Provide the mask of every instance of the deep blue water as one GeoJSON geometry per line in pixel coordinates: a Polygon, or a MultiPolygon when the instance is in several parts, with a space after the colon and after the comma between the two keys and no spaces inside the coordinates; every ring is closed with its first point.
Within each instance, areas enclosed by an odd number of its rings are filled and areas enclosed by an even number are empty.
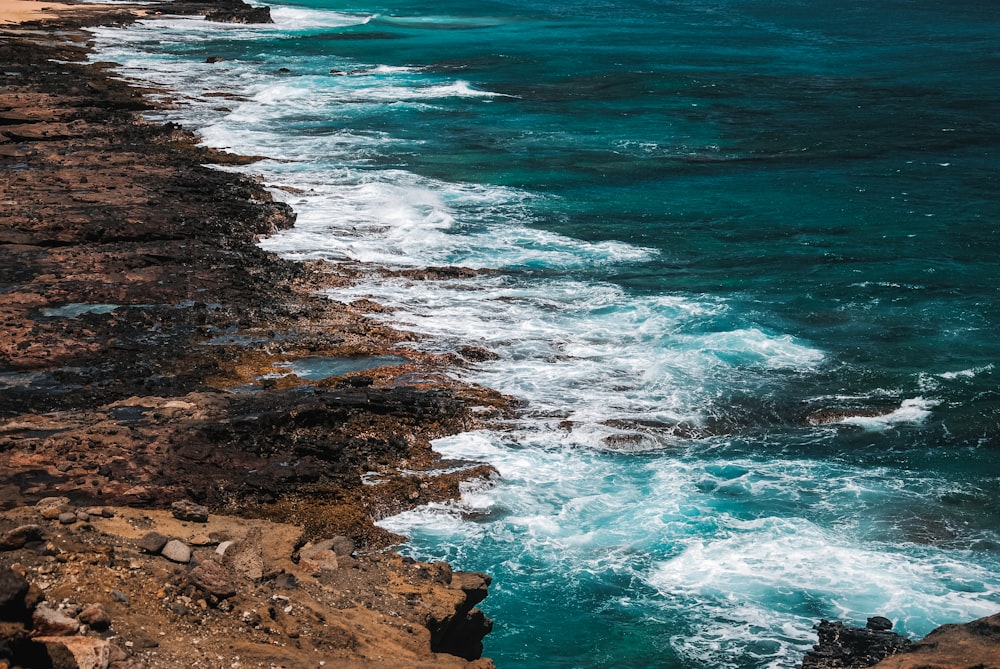
{"type": "Polygon", "coordinates": [[[417,347],[451,352],[468,343],[488,347],[500,357],[453,373],[524,399],[526,415],[505,430],[458,435],[436,444],[446,455],[488,460],[503,474],[499,481],[469,489],[460,503],[421,509],[383,522],[411,537],[405,552],[491,573],[495,582],[483,607],[498,623],[485,648],[501,668],[622,667],[732,668],[794,667],[815,639],[810,626],[825,616],[862,624],[868,615],[887,615],[909,636],[1000,610],[1000,299],[1000,7],[991,2],[624,1],[310,2],[274,4],[274,27],[225,26],[175,18],[99,33],[100,58],[119,61],[123,74],[173,89],[177,107],[157,116],[186,123],[213,145],[274,159],[248,167],[276,189],[300,213],[297,227],[262,243],[291,257],[404,266],[458,265],[500,270],[475,279],[430,281],[372,278],[329,297],[343,302],[366,296],[393,307],[390,320],[425,335],[417,347]]]}

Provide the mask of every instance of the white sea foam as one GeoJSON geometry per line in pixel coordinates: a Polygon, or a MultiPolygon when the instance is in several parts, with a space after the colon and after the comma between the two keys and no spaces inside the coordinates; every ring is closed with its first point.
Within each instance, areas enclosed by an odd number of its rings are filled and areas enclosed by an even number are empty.
{"type": "Polygon", "coordinates": [[[874,416],[849,416],[837,421],[842,424],[854,425],[875,431],[886,429],[895,425],[906,423],[922,423],[930,416],[935,402],[921,397],[904,400],[898,409],[885,414],[874,416]]]}

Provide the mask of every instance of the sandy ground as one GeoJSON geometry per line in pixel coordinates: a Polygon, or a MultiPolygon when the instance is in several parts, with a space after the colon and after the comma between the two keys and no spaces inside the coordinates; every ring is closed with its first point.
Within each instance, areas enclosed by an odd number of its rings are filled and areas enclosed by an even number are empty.
{"type": "Polygon", "coordinates": [[[63,3],[45,2],[33,0],[0,0],[0,24],[13,24],[43,18],[50,16],[52,12],[71,10],[76,6],[63,3]]]}

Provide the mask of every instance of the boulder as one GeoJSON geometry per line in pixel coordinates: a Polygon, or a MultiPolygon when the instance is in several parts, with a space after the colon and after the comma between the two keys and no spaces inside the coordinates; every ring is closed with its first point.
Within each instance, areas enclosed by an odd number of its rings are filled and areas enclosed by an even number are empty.
{"type": "Polygon", "coordinates": [[[32,635],[37,636],[67,636],[75,634],[79,630],[80,622],[51,607],[48,603],[43,602],[34,608],[32,615],[32,635]]]}
{"type": "Polygon", "coordinates": [[[103,605],[99,603],[93,603],[84,607],[78,617],[80,621],[96,631],[101,632],[107,630],[111,625],[111,617],[105,609],[103,605]]]}
{"type": "Polygon", "coordinates": [[[23,547],[30,542],[43,540],[43,528],[35,524],[29,524],[17,527],[6,532],[0,536],[0,551],[5,550],[15,550],[23,547]]]}
{"type": "Polygon", "coordinates": [[[299,550],[299,555],[300,559],[299,566],[303,569],[310,572],[331,571],[336,571],[339,567],[337,556],[333,549],[333,544],[334,540],[331,539],[308,545],[299,550]]]}
{"type": "Polygon", "coordinates": [[[0,572],[0,620],[9,621],[19,621],[28,619],[28,612],[25,602],[25,598],[29,590],[29,583],[22,575],[8,567],[1,567],[0,572]]]}
{"type": "Polygon", "coordinates": [[[207,523],[209,516],[209,511],[207,507],[195,503],[187,500],[183,500],[171,503],[171,511],[174,517],[180,520],[202,523],[207,523]]]}
{"type": "Polygon", "coordinates": [[[111,643],[104,639],[76,636],[77,637],[44,636],[34,638],[35,642],[44,645],[49,657],[52,669],[107,669],[109,665],[111,652],[111,643]]]}
{"type": "Polygon", "coordinates": [[[146,553],[157,554],[162,550],[168,541],[167,537],[157,532],[153,531],[146,534],[137,541],[137,546],[146,553]]]}
{"type": "Polygon", "coordinates": [[[173,538],[164,545],[160,553],[164,557],[174,562],[185,564],[190,562],[192,554],[190,547],[181,541],[173,538]]]}
{"type": "Polygon", "coordinates": [[[189,572],[188,577],[189,583],[205,593],[221,600],[235,595],[236,591],[231,574],[227,568],[217,561],[213,560],[205,560],[189,572]]]}
{"type": "Polygon", "coordinates": [[[224,563],[228,566],[237,574],[251,580],[260,580],[263,576],[264,571],[263,552],[263,536],[262,531],[258,526],[250,529],[245,537],[229,546],[224,555],[224,563]]]}
{"type": "Polygon", "coordinates": [[[819,642],[805,657],[801,665],[802,669],[861,669],[871,667],[888,657],[908,649],[912,645],[912,641],[885,628],[886,618],[875,617],[870,620],[868,628],[848,626],[842,623],[823,620],[813,628],[817,630],[819,642]]]}
{"type": "Polygon", "coordinates": [[[1000,669],[1000,613],[963,624],[948,624],[937,628],[907,650],[886,659],[876,665],[877,669],[1000,669]]]}

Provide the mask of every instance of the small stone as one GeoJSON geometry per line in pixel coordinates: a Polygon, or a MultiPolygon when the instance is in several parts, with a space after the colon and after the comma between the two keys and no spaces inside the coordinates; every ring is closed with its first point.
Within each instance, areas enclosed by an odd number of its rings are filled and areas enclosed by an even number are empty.
{"type": "Polygon", "coordinates": [[[68,525],[77,522],[77,514],[70,512],[61,512],[57,517],[59,522],[62,524],[68,525]]]}
{"type": "Polygon", "coordinates": [[[130,599],[127,594],[119,590],[112,590],[111,593],[112,598],[121,603],[125,604],[126,606],[130,604],[130,599]]]}
{"type": "Polygon", "coordinates": [[[199,547],[202,546],[207,546],[215,543],[209,536],[203,535],[196,535],[192,537],[187,541],[193,546],[199,547]]]}
{"type": "Polygon", "coordinates": [[[75,514],[77,520],[81,522],[87,522],[90,520],[90,516],[87,512],[83,511],[79,511],[75,514]]]}
{"type": "Polygon", "coordinates": [[[59,464],[56,468],[58,472],[64,473],[70,470],[73,466],[73,464],[69,462],[64,462],[59,464]]]}
{"type": "Polygon", "coordinates": [[[160,553],[163,557],[175,562],[185,564],[191,560],[191,549],[184,543],[176,539],[167,542],[163,547],[160,553]]]}
{"type": "Polygon", "coordinates": [[[104,639],[89,637],[41,636],[33,640],[44,645],[51,662],[50,666],[60,669],[108,669],[111,653],[111,643],[104,639]]]}
{"type": "Polygon", "coordinates": [[[77,620],[69,617],[42,601],[34,610],[32,614],[32,626],[33,634],[41,636],[66,636],[74,634],[78,631],[80,624],[77,620]]]}
{"type": "Polygon", "coordinates": [[[171,511],[174,517],[180,520],[203,523],[207,522],[209,517],[209,511],[207,507],[196,504],[188,500],[183,500],[172,503],[171,507],[171,511]]]}
{"type": "Polygon", "coordinates": [[[29,542],[42,540],[43,536],[43,527],[33,524],[19,526],[0,535],[0,550],[15,550],[23,547],[29,542]]]}
{"type": "Polygon", "coordinates": [[[284,572],[277,575],[274,582],[276,587],[287,589],[294,589],[298,587],[298,581],[294,574],[284,572]]]}
{"type": "Polygon", "coordinates": [[[228,540],[220,543],[217,547],[215,552],[220,556],[224,556],[226,552],[235,542],[228,540]]]}
{"type": "Polygon", "coordinates": [[[137,546],[146,553],[155,554],[160,553],[168,541],[167,537],[157,532],[153,531],[146,534],[137,541],[137,546]]]}
{"type": "Polygon", "coordinates": [[[78,616],[80,621],[96,631],[101,632],[107,630],[111,625],[111,618],[101,603],[93,603],[84,607],[78,616]]]}
{"type": "Polygon", "coordinates": [[[232,581],[230,572],[221,564],[214,560],[205,560],[188,573],[188,582],[207,594],[222,599],[236,595],[236,589],[232,581]]]}

